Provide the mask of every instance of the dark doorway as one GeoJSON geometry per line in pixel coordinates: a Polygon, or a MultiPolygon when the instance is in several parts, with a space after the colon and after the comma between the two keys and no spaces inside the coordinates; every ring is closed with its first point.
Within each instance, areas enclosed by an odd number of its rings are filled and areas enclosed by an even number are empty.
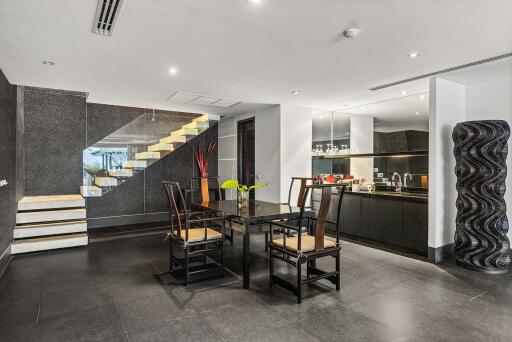
{"type": "MultiPolygon", "coordinates": [[[[241,183],[249,186],[255,184],[255,119],[253,118],[238,121],[237,134],[237,145],[238,181],[241,183]]],[[[250,199],[254,199],[254,191],[250,191],[250,199]]]]}

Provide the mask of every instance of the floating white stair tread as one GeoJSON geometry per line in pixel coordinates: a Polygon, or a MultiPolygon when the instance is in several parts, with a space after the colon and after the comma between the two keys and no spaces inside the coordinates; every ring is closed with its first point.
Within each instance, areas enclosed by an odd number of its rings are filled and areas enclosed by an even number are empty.
{"type": "Polygon", "coordinates": [[[197,129],[201,131],[206,130],[208,127],[209,129],[209,121],[194,121],[190,123],[183,125],[182,128],[189,129],[197,129]]]}
{"type": "Polygon", "coordinates": [[[164,144],[181,143],[185,143],[186,141],[186,136],[174,135],[173,135],[160,139],[160,144],[164,144]]]}
{"type": "Polygon", "coordinates": [[[194,119],[193,118],[193,122],[204,121],[220,121],[220,116],[218,115],[208,114],[206,114],[194,119]]]}
{"type": "Polygon", "coordinates": [[[84,197],[98,197],[102,196],[102,189],[96,186],[82,186],[80,187],[81,195],[84,197]]]}
{"type": "Polygon", "coordinates": [[[165,151],[165,152],[174,150],[174,145],[172,144],[156,144],[148,146],[148,151],[151,152],[158,152],[165,151]]]}
{"type": "Polygon", "coordinates": [[[131,169],[113,169],[108,171],[109,176],[114,177],[132,177],[133,175],[133,170],[131,169]]]}
{"type": "Polygon", "coordinates": [[[88,237],[86,233],[79,233],[77,234],[72,234],[57,236],[52,236],[40,238],[32,238],[20,240],[13,241],[11,248],[11,253],[16,254],[32,252],[39,251],[55,249],[72,247],[88,245],[88,237]]]}
{"type": "Polygon", "coordinates": [[[34,237],[38,237],[51,235],[66,234],[83,232],[87,232],[87,221],[71,221],[69,222],[62,222],[39,224],[35,224],[19,226],[16,226],[14,230],[13,237],[16,239],[34,237]]]}
{"type": "Polygon", "coordinates": [[[158,159],[162,158],[161,157],[160,152],[151,152],[147,151],[149,152],[144,152],[136,153],[135,155],[135,159],[138,160],[158,159]]]}
{"type": "Polygon", "coordinates": [[[85,202],[84,198],[80,195],[54,195],[52,196],[35,196],[23,197],[18,203],[18,211],[39,210],[61,208],[85,207],[85,202]]]}
{"type": "Polygon", "coordinates": [[[194,129],[182,128],[181,129],[174,131],[171,134],[171,136],[185,136],[189,135],[190,136],[194,136],[199,134],[198,129],[194,129]]]}
{"type": "Polygon", "coordinates": [[[98,187],[117,186],[118,184],[117,179],[112,177],[95,177],[95,185],[100,186],[98,187]]]}
{"type": "Polygon", "coordinates": [[[123,164],[123,168],[131,169],[136,168],[144,168],[148,166],[147,160],[130,160],[128,161],[124,161],[123,164]]]}
{"type": "Polygon", "coordinates": [[[62,221],[71,220],[86,219],[86,210],[82,208],[83,209],[74,209],[52,210],[45,211],[25,212],[18,212],[16,216],[16,224],[36,223],[41,222],[62,221]]]}

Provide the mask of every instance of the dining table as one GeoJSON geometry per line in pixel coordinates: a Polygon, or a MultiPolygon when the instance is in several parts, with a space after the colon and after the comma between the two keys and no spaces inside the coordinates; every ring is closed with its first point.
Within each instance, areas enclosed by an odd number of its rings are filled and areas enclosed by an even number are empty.
{"type": "MultiPolygon", "coordinates": [[[[297,219],[300,214],[300,208],[286,204],[249,199],[246,206],[240,207],[237,200],[223,200],[204,202],[193,202],[192,204],[199,209],[212,211],[217,213],[223,215],[230,224],[231,229],[243,234],[243,262],[242,266],[243,288],[248,289],[250,286],[250,245],[251,235],[262,232],[265,225],[274,220],[290,220],[297,219]]],[[[309,208],[303,213],[304,217],[309,216],[313,213],[309,208]]]]}

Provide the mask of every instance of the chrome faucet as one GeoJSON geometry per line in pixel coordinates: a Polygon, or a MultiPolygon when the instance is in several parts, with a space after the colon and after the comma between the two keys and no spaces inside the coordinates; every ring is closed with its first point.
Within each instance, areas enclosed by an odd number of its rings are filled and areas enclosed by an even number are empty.
{"type": "Polygon", "coordinates": [[[392,183],[394,183],[395,187],[395,192],[401,192],[402,188],[401,189],[402,185],[401,176],[396,172],[394,172],[392,178],[392,183]]]}
{"type": "Polygon", "coordinates": [[[412,183],[412,175],[408,172],[404,174],[403,179],[403,187],[406,188],[408,187],[408,178],[412,183]]]}

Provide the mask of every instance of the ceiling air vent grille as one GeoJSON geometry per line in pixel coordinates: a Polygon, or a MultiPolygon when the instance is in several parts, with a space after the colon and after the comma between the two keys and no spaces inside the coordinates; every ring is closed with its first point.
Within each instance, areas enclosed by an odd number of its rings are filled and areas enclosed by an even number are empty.
{"type": "Polygon", "coordinates": [[[111,36],[112,32],[120,11],[123,4],[124,0],[98,0],[98,3],[93,25],[92,32],[98,34],[107,36],[111,36]]]}
{"type": "Polygon", "coordinates": [[[240,101],[209,96],[202,95],[178,91],[169,97],[167,101],[175,102],[179,102],[197,104],[219,107],[225,108],[229,108],[234,106],[240,103],[240,101]]]}

